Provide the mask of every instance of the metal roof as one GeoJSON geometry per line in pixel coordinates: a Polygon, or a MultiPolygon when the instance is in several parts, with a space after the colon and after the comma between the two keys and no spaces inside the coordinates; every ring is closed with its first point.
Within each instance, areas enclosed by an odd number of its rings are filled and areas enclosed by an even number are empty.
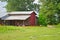
{"type": "Polygon", "coordinates": [[[34,11],[17,11],[15,12],[8,12],[8,14],[30,14],[34,11]]]}
{"type": "Polygon", "coordinates": [[[30,14],[34,11],[17,11],[15,12],[10,12],[6,15],[1,18],[3,20],[25,20],[30,17],[30,14]],[[21,15],[12,15],[13,14],[23,14],[21,15]],[[7,15],[10,14],[11,14],[11,15],[7,15]],[[29,15],[24,15],[27,14],[29,15]]]}
{"type": "Polygon", "coordinates": [[[22,16],[7,16],[2,18],[2,20],[25,20],[31,16],[29,15],[24,15],[22,16]]]}

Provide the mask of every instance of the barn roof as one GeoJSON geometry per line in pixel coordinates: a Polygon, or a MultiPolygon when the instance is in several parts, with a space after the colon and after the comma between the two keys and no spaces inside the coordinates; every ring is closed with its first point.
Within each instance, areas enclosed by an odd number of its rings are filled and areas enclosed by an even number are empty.
{"type": "Polygon", "coordinates": [[[8,12],[8,14],[30,14],[34,11],[17,11],[15,12],[8,12]]]}
{"type": "Polygon", "coordinates": [[[35,11],[18,11],[16,12],[9,12],[9,13],[0,19],[4,20],[25,20],[31,16],[29,15],[35,11]],[[20,14],[18,15],[13,15],[14,14],[20,14]],[[24,14],[29,14],[27,15],[24,14]],[[9,15],[10,13],[11,15],[9,15]],[[23,15],[20,15],[21,14],[23,15]]]}
{"type": "Polygon", "coordinates": [[[22,15],[24,16],[7,16],[2,18],[2,20],[25,20],[31,16],[29,15],[24,15],[26,16],[22,15]]]}

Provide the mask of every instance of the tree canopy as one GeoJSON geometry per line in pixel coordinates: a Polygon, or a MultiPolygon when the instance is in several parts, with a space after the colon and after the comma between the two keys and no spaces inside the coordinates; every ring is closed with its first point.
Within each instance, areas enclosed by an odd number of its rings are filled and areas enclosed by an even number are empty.
{"type": "Polygon", "coordinates": [[[37,4],[32,3],[36,0],[1,0],[3,1],[7,1],[7,3],[8,3],[6,7],[7,9],[7,11],[29,11],[32,10],[30,11],[34,10],[38,10],[39,9],[39,5],[37,4]]]}
{"type": "MultiPolygon", "coordinates": [[[[40,5],[39,19],[41,16],[40,15],[42,14],[46,17],[48,18],[46,18],[47,20],[48,24],[54,24],[58,23],[58,22],[60,19],[59,20],[60,14],[60,0],[38,0],[43,4],[41,5],[40,5]]],[[[44,18],[43,16],[42,18],[44,18]]],[[[45,21],[46,21],[46,20],[45,20],[45,21]]]]}

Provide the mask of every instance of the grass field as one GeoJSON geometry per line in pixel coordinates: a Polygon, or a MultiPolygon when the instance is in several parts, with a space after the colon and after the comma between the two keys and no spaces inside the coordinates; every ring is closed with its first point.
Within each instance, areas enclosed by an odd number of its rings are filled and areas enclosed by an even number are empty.
{"type": "Polygon", "coordinates": [[[60,40],[60,28],[54,28],[42,27],[22,27],[10,26],[0,26],[0,40],[60,40]]]}

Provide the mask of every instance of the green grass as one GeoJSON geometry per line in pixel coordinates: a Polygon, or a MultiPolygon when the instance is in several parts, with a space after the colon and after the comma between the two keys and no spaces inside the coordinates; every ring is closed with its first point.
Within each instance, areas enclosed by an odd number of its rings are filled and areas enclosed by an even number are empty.
{"type": "Polygon", "coordinates": [[[60,28],[54,28],[42,27],[18,27],[14,26],[16,27],[12,26],[0,26],[0,40],[60,40],[60,28]]]}

